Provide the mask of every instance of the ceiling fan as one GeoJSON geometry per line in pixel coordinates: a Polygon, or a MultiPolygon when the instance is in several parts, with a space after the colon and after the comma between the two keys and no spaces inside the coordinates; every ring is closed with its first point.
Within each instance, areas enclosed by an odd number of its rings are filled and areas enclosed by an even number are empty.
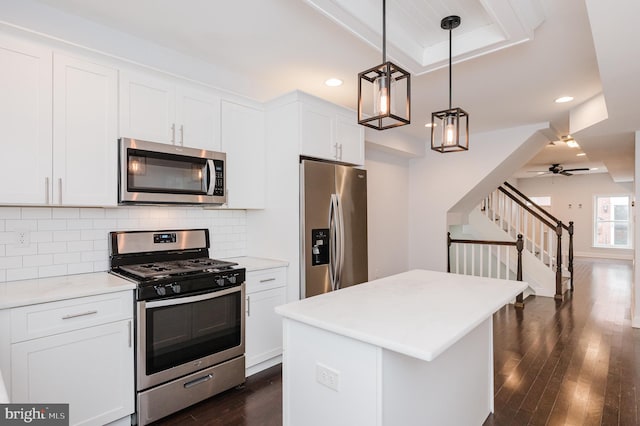
{"type": "Polygon", "coordinates": [[[574,175],[570,172],[583,171],[588,171],[591,169],[584,167],[586,168],[578,168],[564,169],[563,165],[557,164],[553,164],[545,171],[532,171],[540,175],[549,174],[561,174],[567,176],[574,175]]]}

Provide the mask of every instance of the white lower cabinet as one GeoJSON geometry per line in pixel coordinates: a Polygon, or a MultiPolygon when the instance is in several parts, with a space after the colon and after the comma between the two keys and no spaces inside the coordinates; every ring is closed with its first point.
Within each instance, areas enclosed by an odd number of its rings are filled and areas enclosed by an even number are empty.
{"type": "Polygon", "coordinates": [[[127,417],[134,412],[133,314],[132,292],[128,291],[42,304],[13,309],[11,313],[12,331],[11,358],[11,401],[18,403],[69,403],[70,425],[102,425],[127,417]],[[50,322],[50,335],[19,341],[30,336],[41,335],[42,320],[48,318],[50,322]],[[31,331],[24,328],[25,323],[29,329],[33,323],[39,329],[31,331]]]}
{"type": "Polygon", "coordinates": [[[275,307],[286,303],[286,268],[274,268],[270,269],[252,272],[247,272],[246,285],[247,292],[246,311],[245,351],[247,376],[279,363],[282,352],[282,321],[280,316],[275,313],[275,307]]]}

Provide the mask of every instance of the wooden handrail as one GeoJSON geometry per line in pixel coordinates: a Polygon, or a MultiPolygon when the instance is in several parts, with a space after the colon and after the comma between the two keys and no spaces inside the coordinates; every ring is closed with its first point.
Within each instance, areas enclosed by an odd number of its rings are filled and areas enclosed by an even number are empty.
{"type": "Polygon", "coordinates": [[[514,196],[503,188],[498,186],[498,190],[514,201],[524,209],[551,229],[553,229],[557,226],[547,220],[537,213],[532,209],[514,196]]]}
{"type": "MultiPolygon", "coordinates": [[[[502,241],[480,240],[456,239],[451,239],[451,233],[447,232],[447,272],[451,273],[451,259],[450,248],[452,243],[469,244],[488,245],[511,246],[515,246],[517,251],[517,262],[516,281],[522,281],[522,252],[524,248],[523,234],[517,234],[517,241],[502,241]]],[[[524,307],[523,291],[516,296],[516,302],[514,303],[514,307],[523,309],[524,307]]],[[[504,265],[508,268],[508,265],[504,265]]]]}
{"type": "MultiPolygon", "coordinates": [[[[507,182],[505,180],[504,185],[511,190],[524,199],[529,203],[535,207],[555,223],[562,222],[546,210],[533,201],[531,199],[507,182]]],[[[569,227],[563,224],[562,227],[568,231],[569,227]]],[[[522,206],[526,206],[526,204],[518,203],[522,206]]]]}

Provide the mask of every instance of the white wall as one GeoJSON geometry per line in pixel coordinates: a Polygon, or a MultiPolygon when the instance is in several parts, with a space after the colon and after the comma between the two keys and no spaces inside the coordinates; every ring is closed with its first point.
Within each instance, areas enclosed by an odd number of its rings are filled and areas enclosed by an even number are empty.
{"type": "MultiPolygon", "coordinates": [[[[544,126],[537,124],[492,132],[473,134],[470,139],[470,151],[443,154],[430,150],[426,152],[425,157],[411,160],[410,164],[409,195],[409,268],[422,268],[434,270],[445,271],[447,247],[446,242],[447,226],[447,212],[473,189],[479,186],[480,182],[504,163],[513,153],[522,147],[529,149],[524,142],[535,145],[531,155],[535,155],[543,145],[543,137],[532,139],[544,126]]],[[[513,173],[509,171],[507,175],[500,178],[494,173],[496,180],[494,188],[513,173]]],[[[523,164],[515,164],[517,168],[523,164]]]]}
{"type": "Polygon", "coordinates": [[[25,279],[104,271],[109,270],[108,247],[108,235],[109,231],[207,228],[210,232],[211,247],[210,252],[212,257],[222,258],[246,255],[246,227],[245,210],[206,210],[194,207],[137,207],[103,208],[0,207],[0,282],[25,279]],[[17,245],[17,231],[27,231],[28,237],[27,245],[17,245]]]}
{"type": "MultiPolygon", "coordinates": [[[[633,195],[633,183],[615,183],[607,172],[581,175],[541,177],[535,178],[517,179],[517,188],[527,196],[551,196],[551,206],[548,210],[565,224],[574,220],[574,255],[579,256],[631,259],[633,255],[633,250],[597,248],[592,246],[593,234],[594,195],[633,195]]],[[[563,247],[569,242],[563,241],[563,247]]]]}
{"type": "MultiPolygon", "coordinates": [[[[640,274],[635,269],[639,264],[640,260],[640,250],[635,249],[634,254],[634,283],[632,287],[631,314],[632,326],[636,328],[640,328],[640,274]]],[[[636,131],[635,136],[635,159],[634,170],[636,171],[640,170],[640,131],[636,131]]],[[[637,219],[636,208],[632,209],[634,225],[634,247],[637,248],[640,243],[640,225],[637,219]]],[[[640,199],[640,185],[637,184],[637,172],[634,177],[634,204],[640,199]]]]}
{"type": "Polygon", "coordinates": [[[409,200],[409,160],[404,158],[367,146],[365,166],[367,170],[368,202],[368,252],[369,280],[375,279],[406,271],[408,267],[408,241],[409,219],[407,208],[409,200]]]}

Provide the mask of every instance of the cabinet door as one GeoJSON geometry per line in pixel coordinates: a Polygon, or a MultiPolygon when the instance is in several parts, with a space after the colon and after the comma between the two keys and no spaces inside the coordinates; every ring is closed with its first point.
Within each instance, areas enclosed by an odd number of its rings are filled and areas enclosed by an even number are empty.
{"type": "Polygon", "coordinates": [[[332,160],[336,160],[338,151],[334,138],[334,122],[335,113],[329,109],[303,104],[301,114],[301,154],[307,156],[332,160]]]}
{"type": "Polygon", "coordinates": [[[177,88],[176,135],[176,143],[185,146],[214,151],[220,151],[220,100],[218,96],[202,91],[186,87],[177,88]]]}
{"type": "Polygon", "coordinates": [[[355,117],[344,116],[339,114],[336,119],[336,141],[338,144],[338,159],[343,162],[358,165],[364,165],[364,127],[358,124],[355,117]]]}
{"type": "Polygon", "coordinates": [[[18,403],[70,403],[70,425],[102,425],[131,414],[134,410],[134,402],[132,326],[130,319],[14,344],[11,348],[11,380],[12,384],[11,401],[18,403]]]}
{"type": "Polygon", "coordinates": [[[52,95],[51,50],[3,36],[0,40],[0,117],[2,117],[2,153],[4,160],[0,169],[0,202],[14,204],[47,204],[51,186],[52,130],[52,95]]]}
{"type": "Polygon", "coordinates": [[[274,289],[256,292],[247,295],[247,301],[246,306],[247,312],[245,333],[246,337],[245,351],[246,363],[247,368],[282,354],[282,320],[280,316],[275,313],[275,307],[286,303],[286,287],[282,287],[274,289]]]}
{"type": "Polygon", "coordinates": [[[229,208],[264,208],[265,198],[265,182],[266,178],[264,112],[260,110],[222,100],[221,111],[221,148],[227,155],[227,169],[226,173],[227,179],[228,199],[227,204],[229,208]]]}
{"type": "Polygon", "coordinates": [[[53,204],[93,206],[113,206],[117,204],[117,70],[111,68],[58,54],[54,55],[54,115],[53,138],[54,153],[53,158],[53,204]]]}
{"type": "Polygon", "coordinates": [[[171,81],[142,74],[127,72],[122,71],[120,75],[120,136],[140,139],[149,141],[167,143],[175,143],[176,139],[175,106],[175,85],[171,81]]]}

